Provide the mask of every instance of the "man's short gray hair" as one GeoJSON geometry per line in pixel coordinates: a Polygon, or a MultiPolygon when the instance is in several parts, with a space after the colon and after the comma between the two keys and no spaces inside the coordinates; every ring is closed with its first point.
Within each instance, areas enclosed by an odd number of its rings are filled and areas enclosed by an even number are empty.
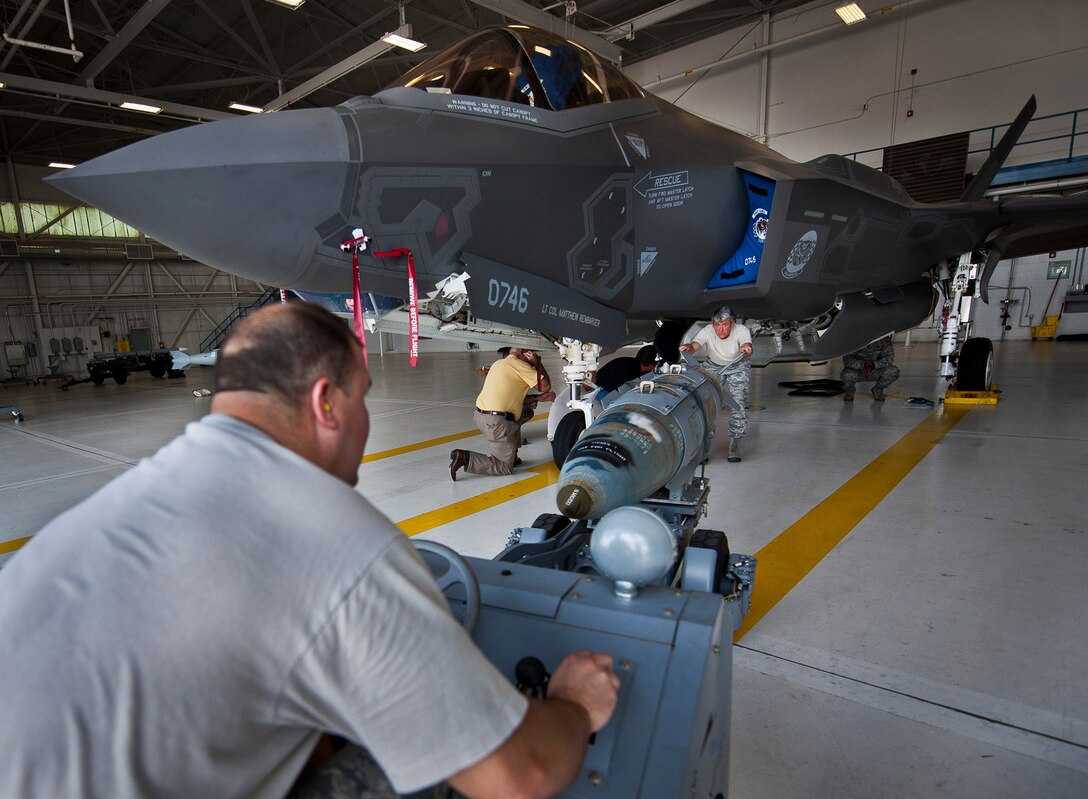
{"type": "Polygon", "coordinates": [[[273,303],[248,316],[232,329],[218,353],[214,381],[214,392],[249,391],[270,395],[293,407],[305,404],[310,386],[320,378],[327,377],[341,391],[350,392],[353,373],[362,366],[361,343],[346,322],[320,306],[309,302],[273,303]]]}
{"type": "Polygon", "coordinates": [[[712,322],[722,322],[735,320],[735,316],[732,310],[729,306],[723,306],[712,316],[712,322]]]}

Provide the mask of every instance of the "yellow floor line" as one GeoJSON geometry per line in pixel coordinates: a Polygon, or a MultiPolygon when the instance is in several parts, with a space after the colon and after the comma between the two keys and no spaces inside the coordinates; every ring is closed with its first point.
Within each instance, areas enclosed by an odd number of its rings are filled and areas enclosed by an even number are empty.
{"type": "MultiPolygon", "coordinates": [[[[738,641],[823,559],[933,448],[969,410],[971,406],[947,407],[930,415],[830,496],[758,552],[757,582],[750,611],[733,638],[738,641]]],[[[555,484],[560,473],[555,465],[550,462],[526,469],[532,476],[432,511],[399,521],[397,525],[407,536],[413,536],[555,484]]],[[[478,431],[467,431],[365,456],[365,463],[478,435],[478,431]]],[[[17,550],[31,539],[27,537],[0,543],[0,554],[17,550]]]]}
{"type": "Polygon", "coordinates": [[[371,454],[364,455],[360,463],[364,464],[424,449],[442,444],[450,443],[481,434],[479,430],[472,430],[432,439],[371,454]]]}
{"type": "Polygon", "coordinates": [[[31,537],[22,538],[11,540],[4,542],[0,542],[0,554],[2,554],[14,551],[20,548],[29,541],[31,537]]]}
{"type": "Polygon", "coordinates": [[[942,439],[972,406],[945,407],[935,411],[827,498],[755,554],[758,562],[751,607],[742,625],[734,634],[734,641],[738,641],[756,624],[860,523],[942,439]]]}
{"type": "MultiPolygon", "coordinates": [[[[558,477],[558,469],[550,463],[527,469],[538,474],[533,477],[519,482],[398,523],[408,536],[412,536],[471,514],[494,506],[555,483],[558,477]]],[[[432,439],[363,456],[361,463],[367,463],[480,435],[480,430],[471,430],[432,439]]],[[[29,541],[30,536],[0,543],[0,554],[17,550],[29,541]]],[[[546,414],[530,420],[527,424],[547,420],[546,414]]]]}
{"type": "MultiPolygon", "coordinates": [[[[367,463],[416,451],[476,436],[482,433],[478,430],[470,430],[424,441],[363,456],[361,463],[367,463]]],[[[538,416],[525,424],[531,424],[538,421],[546,420],[547,416],[538,416]]]]}
{"type": "Polygon", "coordinates": [[[532,477],[480,494],[438,509],[397,522],[397,526],[408,536],[413,536],[547,487],[557,482],[559,471],[552,461],[538,466],[528,467],[527,471],[535,473],[532,477]]]}

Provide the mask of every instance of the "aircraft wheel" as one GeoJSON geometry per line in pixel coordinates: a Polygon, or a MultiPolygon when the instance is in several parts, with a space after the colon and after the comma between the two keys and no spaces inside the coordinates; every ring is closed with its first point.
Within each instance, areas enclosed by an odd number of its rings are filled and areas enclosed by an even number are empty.
{"type": "Polygon", "coordinates": [[[553,460],[557,466],[561,468],[571,450],[585,429],[585,421],[584,414],[580,411],[574,411],[563,417],[556,429],[552,442],[553,460]]]}
{"type": "Polygon", "coordinates": [[[118,385],[124,385],[127,381],[129,375],[123,367],[113,369],[112,374],[113,378],[118,385]]]}
{"type": "Polygon", "coordinates": [[[958,361],[956,388],[962,391],[988,391],[991,384],[994,362],[992,341],[987,338],[968,338],[961,348],[958,361]]]}
{"type": "Polygon", "coordinates": [[[413,545],[429,569],[442,592],[451,603],[451,609],[470,636],[475,628],[479,615],[481,602],[479,584],[477,578],[465,559],[449,547],[435,542],[423,540],[412,540],[413,545]]]}

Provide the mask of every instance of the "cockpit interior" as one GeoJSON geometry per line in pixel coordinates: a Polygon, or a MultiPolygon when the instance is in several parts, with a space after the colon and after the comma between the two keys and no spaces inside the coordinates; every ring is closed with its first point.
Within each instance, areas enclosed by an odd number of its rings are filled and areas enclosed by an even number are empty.
{"type": "Polygon", "coordinates": [[[644,92],[614,66],[588,50],[570,41],[538,29],[512,25],[507,27],[487,29],[453,46],[415,68],[390,87],[410,87],[434,93],[460,94],[510,102],[557,111],[642,97],[644,92]]]}

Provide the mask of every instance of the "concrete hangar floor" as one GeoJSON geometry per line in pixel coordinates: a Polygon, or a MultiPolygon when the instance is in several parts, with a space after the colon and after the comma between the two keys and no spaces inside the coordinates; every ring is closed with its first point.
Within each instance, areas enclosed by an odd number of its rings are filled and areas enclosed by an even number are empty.
{"type": "MultiPolygon", "coordinates": [[[[725,462],[726,424],[722,420],[707,473],[712,487],[706,527],[727,530],[733,550],[759,556],[752,611],[734,650],[730,797],[1088,797],[1088,653],[1088,523],[1083,496],[1088,485],[1088,342],[1010,342],[997,345],[997,380],[1004,393],[998,405],[927,409],[904,406],[906,396],[940,397],[935,345],[895,346],[902,376],[882,405],[861,390],[852,405],[836,397],[791,397],[778,381],[835,376],[836,367],[777,365],[753,372],[751,425],[740,465],[725,462]]],[[[510,531],[554,510],[554,472],[542,418],[526,425],[525,465],[509,478],[466,476],[450,481],[447,460],[451,447],[486,448],[470,419],[480,381],[474,369],[492,361],[492,351],[425,355],[414,370],[403,355],[372,356],[371,434],[358,488],[408,533],[443,542],[468,555],[491,557],[503,547],[510,531]]],[[[125,386],[13,387],[0,392],[0,405],[16,404],[26,421],[0,417],[0,560],[18,556],[18,547],[45,523],[168,441],[209,408],[192,390],[211,386],[211,369],[193,368],[185,379],[157,380],[138,373],[125,386]]],[[[545,361],[555,376],[560,363],[552,356],[545,361]]]]}

